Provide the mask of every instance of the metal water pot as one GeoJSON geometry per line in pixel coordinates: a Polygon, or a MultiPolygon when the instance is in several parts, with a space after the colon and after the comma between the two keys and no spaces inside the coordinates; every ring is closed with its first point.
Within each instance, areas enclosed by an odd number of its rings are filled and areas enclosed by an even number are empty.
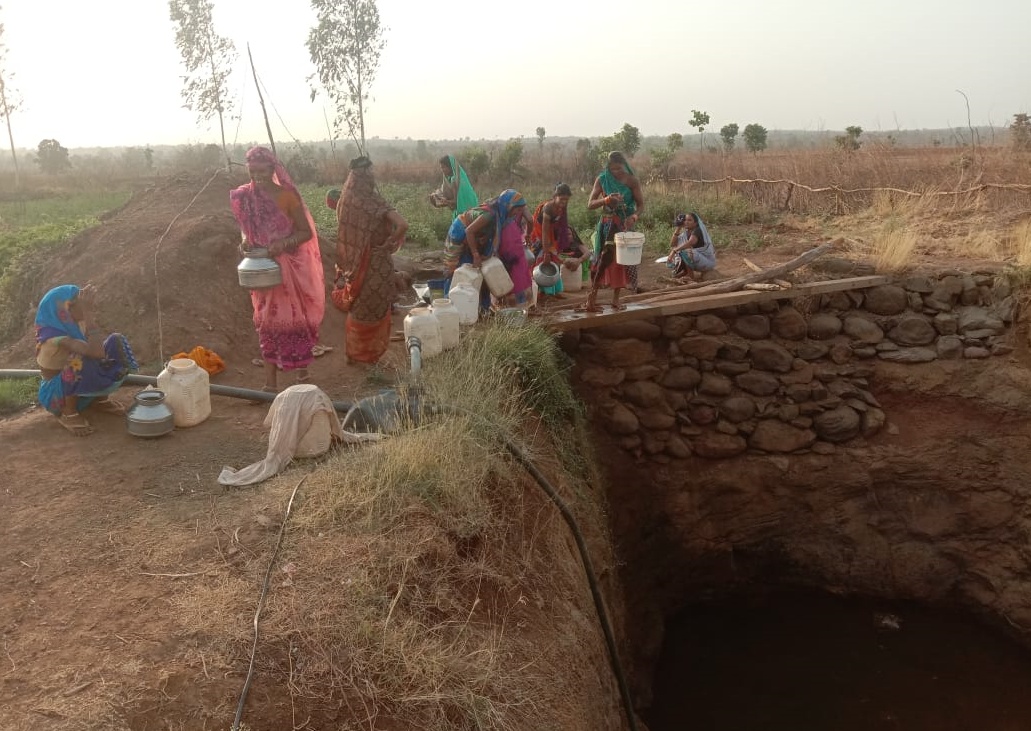
{"type": "Polygon", "coordinates": [[[273,288],[282,284],[282,275],[279,265],[270,257],[268,248],[256,247],[246,250],[244,259],[239,263],[237,268],[239,284],[244,288],[252,290],[273,288]]]}
{"type": "Polygon", "coordinates": [[[533,280],[541,289],[555,286],[562,279],[562,274],[558,265],[552,261],[546,261],[536,267],[533,271],[533,280]]]}
{"type": "Polygon", "coordinates": [[[174,418],[172,410],[165,402],[165,392],[154,389],[145,389],[135,395],[133,404],[127,413],[127,423],[129,433],[135,436],[147,438],[160,437],[174,430],[174,418]]]}

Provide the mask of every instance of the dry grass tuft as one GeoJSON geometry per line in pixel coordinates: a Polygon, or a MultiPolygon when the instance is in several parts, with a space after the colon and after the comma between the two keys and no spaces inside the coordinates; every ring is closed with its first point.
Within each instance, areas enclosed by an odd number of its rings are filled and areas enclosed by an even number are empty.
{"type": "Polygon", "coordinates": [[[899,219],[893,217],[887,219],[875,233],[869,245],[863,253],[874,261],[877,271],[893,273],[901,272],[911,265],[917,242],[917,236],[906,223],[899,219]]]}
{"type": "MultiPolygon", "coordinates": [[[[280,556],[263,623],[259,669],[310,711],[344,707],[361,728],[392,722],[398,727],[448,730],[532,728],[545,724],[538,706],[563,707],[562,681],[547,652],[524,639],[529,627],[551,626],[562,614],[545,619],[528,596],[560,597],[582,583],[582,570],[570,551],[554,510],[503,451],[496,434],[520,435],[520,442],[532,440],[537,429],[567,435],[576,428],[579,410],[563,373],[562,359],[551,337],[537,328],[487,327],[470,335],[460,351],[425,364],[425,400],[456,405],[472,413],[446,414],[379,443],[340,453],[308,476],[280,556]]],[[[241,627],[241,586],[199,585],[177,605],[184,622],[198,621],[203,610],[218,630],[236,639],[238,657],[248,641],[241,627]]],[[[552,457],[547,467],[566,494],[581,492],[583,484],[552,457]]],[[[266,489],[269,498],[285,500],[296,480],[279,479],[266,489]]]]}
{"type": "Polygon", "coordinates": [[[990,260],[1001,260],[1005,258],[1005,244],[1003,239],[994,232],[980,227],[970,233],[960,247],[966,254],[990,260]]]}
{"type": "Polygon", "coordinates": [[[1031,266],[1031,218],[1017,223],[1013,226],[1010,232],[1010,238],[1011,246],[1015,256],[1017,266],[1022,267],[1026,267],[1031,266]]]}
{"type": "Polygon", "coordinates": [[[926,190],[920,195],[908,195],[889,190],[878,190],[873,193],[870,209],[875,216],[882,217],[896,217],[909,220],[925,218],[937,214],[942,204],[941,196],[936,195],[937,189],[926,190]]]}

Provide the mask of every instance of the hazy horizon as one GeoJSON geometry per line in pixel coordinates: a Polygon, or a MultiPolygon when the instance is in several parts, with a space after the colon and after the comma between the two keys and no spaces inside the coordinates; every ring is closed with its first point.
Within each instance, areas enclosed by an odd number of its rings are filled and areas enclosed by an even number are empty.
{"type": "MultiPolygon", "coordinates": [[[[610,134],[629,121],[646,137],[695,132],[688,124],[693,108],[710,113],[709,135],[728,122],[761,124],[770,130],[812,132],[858,125],[868,132],[966,128],[967,110],[959,89],[969,97],[972,124],[1005,128],[1015,113],[1031,110],[1031,88],[1019,73],[1031,67],[1031,45],[1023,38],[1031,18],[1031,2],[987,0],[975,7],[947,6],[927,0],[811,3],[791,0],[778,4],[741,0],[730,8],[690,7],[680,2],[641,0],[629,5],[603,1],[586,14],[572,5],[526,0],[518,14],[464,0],[449,7],[379,0],[386,43],[368,107],[368,137],[433,141],[533,139],[536,127],[544,126],[549,137],[595,137],[610,134]]],[[[220,142],[216,121],[203,125],[181,103],[182,68],[166,1],[107,0],[103,23],[92,5],[62,1],[8,0],[0,10],[8,53],[6,68],[25,108],[11,117],[16,147],[31,150],[42,139],[55,138],[68,149],[220,142]]],[[[270,23],[243,0],[214,0],[216,31],[234,40],[239,56],[231,86],[240,119],[227,120],[227,143],[267,139],[245,53],[250,40],[276,139],[328,140],[322,95],[312,104],[307,79],[313,70],[304,43],[315,18],[307,3],[270,23]]]]}

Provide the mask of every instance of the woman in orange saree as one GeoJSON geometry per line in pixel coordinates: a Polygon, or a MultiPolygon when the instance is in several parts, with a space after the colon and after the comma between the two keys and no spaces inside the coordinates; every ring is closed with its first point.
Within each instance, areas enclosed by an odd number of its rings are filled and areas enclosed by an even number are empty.
{"type": "Polygon", "coordinates": [[[403,245],[408,223],[377,191],[370,160],[363,156],[351,161],[349,174],[336,205],[338,225],[337,258],[343,286],[332,292],[334,303],[348,314],[346,322],[346,354],[349,362],[375,364],[387,350],[391,333],[391,306],[397,295],[392,256],[403,245]]]}

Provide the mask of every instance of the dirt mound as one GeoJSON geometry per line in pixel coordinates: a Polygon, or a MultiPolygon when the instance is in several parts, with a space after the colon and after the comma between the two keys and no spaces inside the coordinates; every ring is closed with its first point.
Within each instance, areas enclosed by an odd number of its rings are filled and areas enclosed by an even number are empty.
{"type": "MultiPolygon", "coordinates": [[[[228,192],[245,179],[220,172],[215,177],[191,175],[174,176],[135,193],[123,207],[104,216],[101,224],[83,232],[53,253],[40,282],[33,305],[52,285],[91,282],[98,287],[98,320],[107,329],[127,335],[141,363],[148,371],[174,353],[202,344],[224,355],[257,356],[249,293],[238,285],[235,270],[238,260],[239,229],[229,209],[228,192]]],[[[33,344],[30,330],[8,350],[5,363],[28,363],[32,360],[33,344]]],[[[332,277],[331,246],[320,241],[327,276],[332,277]]]]}

